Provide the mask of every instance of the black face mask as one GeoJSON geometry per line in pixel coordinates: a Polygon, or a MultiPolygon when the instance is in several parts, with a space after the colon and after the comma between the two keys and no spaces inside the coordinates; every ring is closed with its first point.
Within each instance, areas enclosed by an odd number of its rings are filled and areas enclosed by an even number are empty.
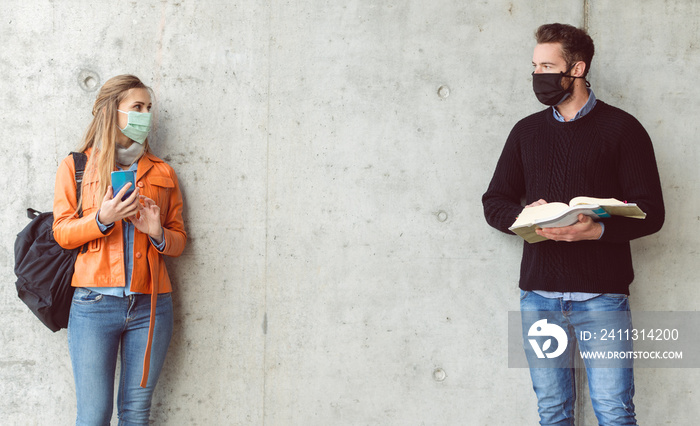
{"type": "Polygon", "coordinates": [[[555,106],[565,99],[565,97],[573,92],[574,80],[570,83],[569,87],[565,88],[561,84],[563,77],[578,78],[586,78],[567,75],[573,67],[571,67],[566,72],[554,73],[532,73],[533,81],[533,89],[538,100],[542,103],[549,106],[555,106]]]}

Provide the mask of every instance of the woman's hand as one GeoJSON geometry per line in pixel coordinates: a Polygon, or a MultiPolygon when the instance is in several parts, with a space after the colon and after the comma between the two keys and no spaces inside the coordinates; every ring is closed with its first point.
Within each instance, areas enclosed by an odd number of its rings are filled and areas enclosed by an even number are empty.
{"type": "Polygon", "coordinates": [[[132,184],[129,182],[113,197],[113,186],[108,187],[102,202],[98,216],[98,221],[105,225],[109,225],[115,222],[134,215],[140,210],[141,206],[139,202],[139,189],[137,188],[129,197],[122,201],[122,198],[128,189],[132,184]]]}
{"type": "Polygon", "coordinates": [[[148,235],[159,245],[163,240],[163,231],[160,219],[160,209],[153,199],[143,196],[139,196],[140,202],[137,203],[139,207],[138,214],[130,218],[133,225],[141,232],[148,235]]]}

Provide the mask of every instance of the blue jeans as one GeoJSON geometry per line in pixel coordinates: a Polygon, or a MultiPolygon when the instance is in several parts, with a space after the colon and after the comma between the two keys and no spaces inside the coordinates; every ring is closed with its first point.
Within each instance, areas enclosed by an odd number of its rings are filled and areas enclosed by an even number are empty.
{"type": "Polygon", "coordinates": [[[136,294],[124,297],[108,296],[82,288],[77,288],[72,301],[68,329],[68,341],[75,381],[77,402],[77,425],[109,425],[113,410],[115,373],[118,353],[120,353],[120,377],[117,403],[119,425],[148,425],[152,396],[165,359],[173,328],[173,312],[170,294],[160,294],[158,298],[148,381],[146,389],[140,387],[144,354],[146,349],[150,310],[150,295],[136,294]]]}
{"type": "MultiPolygon", "coordinates": [[[[624,336],[624,330],[631,330],[631,316],[627,296],[604,294],[586,301],[565,301],[561,298],[546,298],[530,291],[521,291],[521,315],[523,319],[523,344],[529,364],[533,387],[537,397],[541,425],[574,425],[575,385],[574,367],[573,363],[577,344],[581,352],[596,351],[607,353],[615,352],[620,353],[632,351],[632,341],[618,338],[610,339],[609,332],[614,331],[614,337],[624,336]],[[561,337],[562,341],[555,344],[554,348],[566,347],[564,351],[552,350],[555,337],[561,337]],[[558,326],[563,332],[558,336],[547,327],[558,326]],[[545,318],[545,322],[534,323],[539,318],[545,318]]],[[[634,389],[632,360],[594,360],[584,358],[592,405],[600,425],[636,425],[633,401],[634,389]]]]}

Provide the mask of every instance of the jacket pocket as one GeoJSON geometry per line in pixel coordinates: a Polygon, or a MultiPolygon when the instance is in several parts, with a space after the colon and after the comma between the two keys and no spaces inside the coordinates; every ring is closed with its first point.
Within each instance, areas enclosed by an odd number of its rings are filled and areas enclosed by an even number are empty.
{"type": "Polygon", "coordinates": [[[157,186],[163,188],[173,188],[174,184],[173,180],[169,177],[165,176],[153,176],[147,178],[148,182],[149,183],[155,186],[157,186]]]}
{"type": "Polygon", "coordinates": [[[147,179],[147,183],[153,187],[153,192],[155,196],[153,199],[160,208],[161,218],[164,218],[167,214],[171,192],[175,186],[173,180],[167,176],[149,176],[147,179]]]}
{"type": "Polygon", "coordinates": [[[99,187],[99,183],[97,179],[92,175],[86,175],[81,195],[82,201],[82,206],[84,214],[85,215],[96,210],[99,206],[100,202],[97,199],[97,192],[99,187]]]}
{"type": "Polygon", "coordinates": [[[103,299],[103,295],[99,293],[83,288],[76,288],[73,296],[72,303],[77,304],[85,305],[86,304],[94,304],[99,302],[103,299]]]}

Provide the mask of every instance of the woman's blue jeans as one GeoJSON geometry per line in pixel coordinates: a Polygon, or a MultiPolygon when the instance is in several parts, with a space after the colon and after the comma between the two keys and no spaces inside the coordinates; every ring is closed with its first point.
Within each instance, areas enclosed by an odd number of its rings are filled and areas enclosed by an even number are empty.
{"type": "MultiPolygon", "coordinates": [[[[523,343],[530,368],[530,373],[537,398],[541,425],[574,425],[575,390],[574,359],[576,347],[582,352],[626,353],[632,350],[632,341],[618,338],[610,339],[606,334],[614,331],[614,337],[624,335],[624,330],[631,329],[631,316],[627,296],[606,294],[584,301],[567,301],[562,298],[547,298],[530,291],[521,291],[521,314],[523,321],[523,343]],[[552,350],[555,336],[567,341],[565,352],[552,358],[543,357],[543,351],[555,356],[557,351],[552,350]],[[548,334],[554,324],[566,334],[556,336],[556,332],[548,334]],[[541,349],[537,342],[539,338],[542,342],[541,349]],[[546,323],[538,322],[546,318],[546,323]]],[[[635,412],[633,401],[634,389],[632,360],[602,360],[584,359],[592,405],[600,425],[636,425],[635,412]]]]}
{"type": "Polygon", "coordinates": [[[113,410],[115,373],[118,354],[120,354],[120,375],[117,401],[119,425],[148,425],[152,396],[165,359],[173,328],[173,315],[172,300],[169,293],[158,296],[149,374],[147,388],[141,388],[140,384],[143,368],[143,360],[147,342],[150,311],[150,295],[137,294],[124,297],[109,296],[77,287],[72,302],[68,330],[68,341],[75,381],[77,402],[77,425],[109,425],[113,410]]]}

